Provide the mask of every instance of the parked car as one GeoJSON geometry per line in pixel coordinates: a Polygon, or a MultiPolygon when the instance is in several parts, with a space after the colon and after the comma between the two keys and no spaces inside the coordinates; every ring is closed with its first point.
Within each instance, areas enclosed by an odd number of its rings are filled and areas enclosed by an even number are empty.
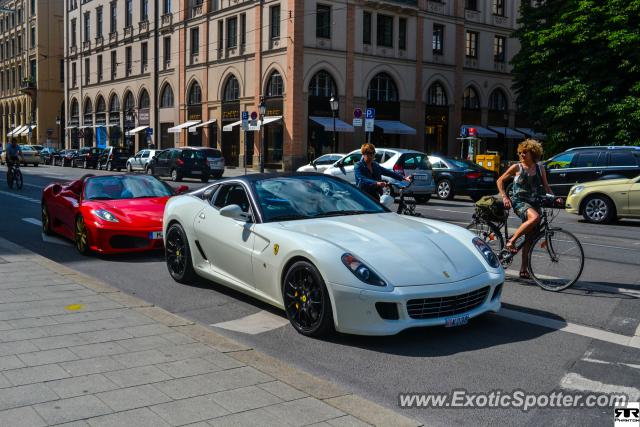
{"type": "Polygon", "coordinates": [[[322,172],[330,167],[345,156],[345,154],[332,153],[323,155],[313,160],[309,164],[299,167],[296,172],[322,172]]]}
{"type": "Polygon", "coordinates": [[[184,177],[193,178],[199,178],[203,182],[208,182],[210,173],[205,154],[202,150],[195,150],[190,148],[182,147],[164,150],[156,154],[152,159],[149,165],[148,173],[159,176],[169,176],[174,181],[181,181],[184,177]]]}
{"type": "Polygon", "coordinates": [[[640,174],[640,147],[620,146],[594,146],[574,148],[570,149],[551,158],[543,163],[547,173],[548,180],[554,194],[565,197],[569,194],[569,190],[576,184],[598,180],[619,179],[624,178],[631,179],[640,174]]]}
{"type": "Polygon", "coordinates": [[[104,167],[105,170],[111,171],[115,170],[120,171],[124,168],[126,168],[126,164],[129,157],[129,153],[123,148],[119,147],[106,147],[102,152],[99,157],[98,162],[98,167],[101,171],[104,167]]]}
{"type": "Polygon", "coordinates": [[[52,164],[55,166],[71,166],[73,158],[77,155],[78,150],[72,149],[68,149],[66,150],[62,150],[52,155],[52,164]]]}
{"type": "Polygon", "coordinates": [[[40,151],[40,155],[42,163],[46,165],[52,165],[53,163],[54,155],[59,151],[55,149],[50,147],[47,147],[40,151]]]}
{"type": "Polygon", "coordinates": [[[31,144],[30,146],[34,149],[40,153],[44,150],[45,147],[42,145],[35,145],[31,144]]]}
{"type": "Polygon", "coordinates": [[[566,212],[583,216],[586,221],[593,223],[609,223],[621,217],[640,218],[640,175],[632,179],[621,179],[601,180],[584,183],[573,186],[570,190],[566,202],[566,212]]]}
{"type": "Polygon", "coordinates": [[[30,145],[20,145],[20,147],[22,152],[23,162],[24,167],[28,164],[33,164],[33,166],[38,166],[41,161],[40,155],[38,151],[30,145]]]}
{"type": "Polygon", "coordinates": [[[103,149],[95,147],[85,147],[80,149],[77,156],[73,159],[74,167],[93,168],[97,168],[100,156],[103,150],[103,149]]]}
{"type": "Polygon", "coordinates": [[[496,173],[482,167],[477,164],[467,160],[461,160],[440,156],[429,156],[429,160],[435,173],[436,189],[436,195],[441,199],[452,199],[456,194],[469,196],[474,202],[478,200],[483,196],[497,193],[496,181],[498,177],[496,173]]]}
{"type": "Polygon", "coordinates": [[[221,151],[215,148],[205,147],[185,147],[202,151],[205,154],[210,172],[210,177],[215,179],[219,179],[223,176],[225,168],[225,160],[223,156],[221,151]]]}
{"type": "MultiPolygon", "coordinates": [[[[417,203],[425,203],[430,199],[435,187],[433,179],[431,166],[428,161],[426,154],[413,150],[394,148],[376,148],[375,160],[384,167],[404,175],[415,175],[415,181],[411,188],[411,192],[417,203]]],[[[351,152],[326,169],[323,173],[330,175],[339,177],[355,185],[355,178],[354,165],[361,159],[362,155],[359,149],[351,152]]],[[[387,181],[394,182],[393,178],[383,177],[387,181]]],[[[393,187],[391,187],[392,194],[393,196],[393,187]]]]}
{"type": "Polygon", "coordinates": [[[153,157],[159,150],[143,149],[127,160],[126,167],[127,171],[131,172],[135,170],[141,170],[147,172],[147,170],[149,163],[153,157]]]}

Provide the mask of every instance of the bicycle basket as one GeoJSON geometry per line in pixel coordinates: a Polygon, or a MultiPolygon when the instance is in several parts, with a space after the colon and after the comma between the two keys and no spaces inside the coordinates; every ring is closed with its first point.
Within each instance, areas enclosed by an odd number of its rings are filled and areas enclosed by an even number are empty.
{"type": "Polygon", "coordinates": [[[484,219],[488,221],[497,222],[501,222],[505,220],[508,215],[508,210],[506,210],[502,201],[497,199],[492,196],[484,196],[475,203],[475,207],[477,215],[484,219]]]}

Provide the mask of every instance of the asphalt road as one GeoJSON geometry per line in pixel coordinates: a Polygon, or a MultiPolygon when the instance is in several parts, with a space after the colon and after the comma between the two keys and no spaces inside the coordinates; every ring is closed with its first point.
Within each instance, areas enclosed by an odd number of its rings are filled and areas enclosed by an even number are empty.
{"type": "MultiPolygon", "coordinates": [[[[39,226],[41,189],[50,182],[78,177],[87,172],[81,169],[39,166],[24,168],[25,186],[21,191],[9,190],[4,179],[6,168],[0,166],[0,235],[58,262],[97,278],[166,309],[213,328],[255,348],[341,385],[350,390],[431,425],[556,424],[597,426],[612,424],[612,409],[535,409],[525,412],[513,409],[398,409],[398,394],[404,392],[449,392],[456,389],[478,392],[523,390],[537,393],[557,391],[596,392],[620,391],[633,394],[640,401],[640,348],[629,338],[639,333],[640,319],[640,221],[625,220],[613,225],[597,226],[581,222],[580,218],[561,212],[554,222],[578,236],[585,249],[586,265],[580,282],[573,288],[561,293],[545,292],[536,286],[510,277],[503,293],[503,310],[500,314],[483,316],[460,328],[434,328],[410,330],[393,337],[364,337],[338,335],[326,340],[309,339],[297,334],[286,322],[284,314],[246,296],[203,280],[188,286],[176,284],[167,273],[162,253],[115,257],[79,256],[69,242],[59,239],[43,238],[39,226]],[[522,312],[532,315],[522,320],[522,312]]],[[[471,200],[462,198],[444,202],[434,199],[418,209],[425,216],[462,225],[469,223],[472,210],[471,200]]],[[[192,188],[201,187],[201,182],[186,182],[192,188]]],[[[509,226],[518,226],[514,217],[509,226]]]]}

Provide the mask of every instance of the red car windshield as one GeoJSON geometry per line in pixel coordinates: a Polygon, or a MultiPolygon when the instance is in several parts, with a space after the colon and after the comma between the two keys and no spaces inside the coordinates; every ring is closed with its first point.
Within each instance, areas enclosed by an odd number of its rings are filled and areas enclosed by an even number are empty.
{"type": "Polygon", "coordinates": [[[174,194],[173,189],[163,182],[152,176],[140,175],[141,176],[125,175],[120,176],[112,176],[92,177],[85,182],[85,187],[84,192],[86,200],[108,200],[123,199],[146,198],[167,197],[174,194]]]}

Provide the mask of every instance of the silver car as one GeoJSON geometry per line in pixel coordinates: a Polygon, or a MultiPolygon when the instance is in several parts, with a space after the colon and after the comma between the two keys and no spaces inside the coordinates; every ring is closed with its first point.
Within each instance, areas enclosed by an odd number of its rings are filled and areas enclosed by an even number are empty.
{"type": "Polygon", "coordinates": [[[323,155],[313,160],[309,164],[299,167],[296,172],[322,172],[344,157],[346,155],[336,153],[332,153],[323,155]]]}
{"type": "Polygon", "coordinates": [[[126,167],[127,171],[141,170],[146,172],[150,161],[158,150],[147,149],[143,149],[127,160],[126,167]]]}
{"type": "Polygon", "coordinates": [[[30,145],[19,145],[22,152],[23,162],[25,166],[28,164],[33,164],[33,166],[38,166],[41,162],[39,151],[34,148],[30,145]]]}
{"type": "MultiPolygon", "coordinates": [[[[411,187],[411,191],[417,203],[424,203],[428,201],[435,189],[435,183],[433,179],[432,170],[426,154],[415,150],[396,148],[376,148],[375,160],[383,167],[406,176],[410,175],[414,175],[414,182],[411,187]]],[[[340,177],[349,182],[355,185],[355,179],[354,166],[363,157],[359,149],[353,151],[324,171],[327,174],[340,177]]],[[[382,177],[389,182],[395,182],[394,178],[382,177]]],[[[393,187],[391,187],[392,196],[394,192],[393,187]]]]}

